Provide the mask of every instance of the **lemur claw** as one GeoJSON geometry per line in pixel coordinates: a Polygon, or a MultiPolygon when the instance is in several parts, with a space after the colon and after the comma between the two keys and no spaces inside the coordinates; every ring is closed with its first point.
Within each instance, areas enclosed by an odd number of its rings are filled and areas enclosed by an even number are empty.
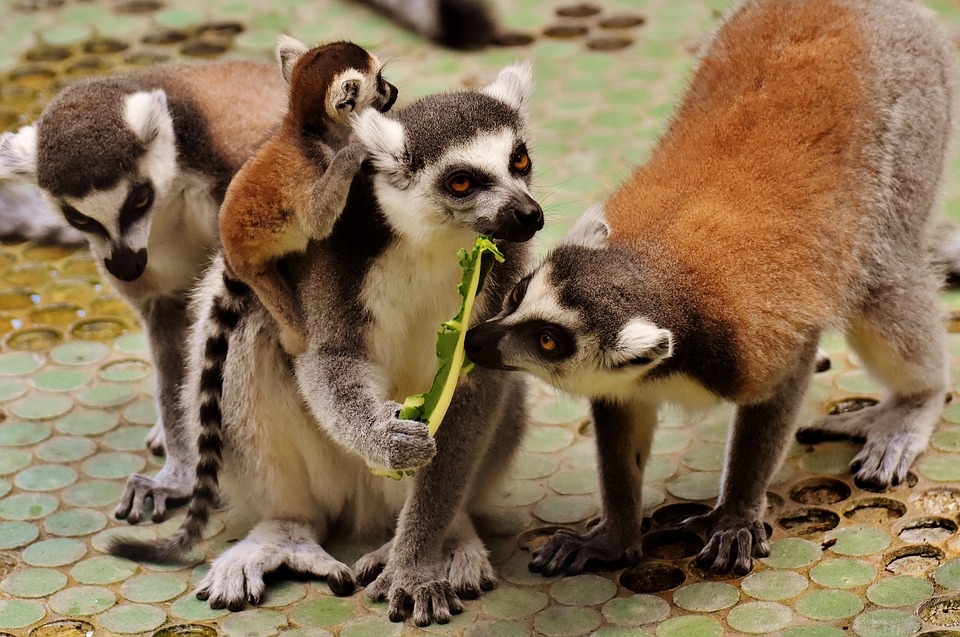
{"type": "Polygon", "coordinates": [[[152,522],[160,522],[166,519],[168,504],[177,504],[186,500],[190,497],[192,490],[192,480],[184,481],[175,476],[165,475],[162,469],[154,479],[141,474],[132,474],[128,479],[123,493],[115,509],[114,514],[116,518],[121,520],[125,519],[131,524],[137,524],[143,518],[146,498],[151,498],[153,502],[151,518],[152,522]]]}
{"type": "Polygon", "coordinates": [[[605,569],[613,569],[637,563],[642,554],[639,544],[640,537],[638,532],[635,546],[624,547],[612,537],[602,523],[585,534],[580,534],[564,528],[551,536],[547,543],[535,552],[529,564],[529,570],[548,576],[561,574],[576,575],[588,570],[605,569]]]}
{"type": "Polygon", "coordinates": [[[753,557],[767,557],[770,552],[766,531],[761,519],[752,519],[746,514],[727,514],[716,509],[703,515],[689,518],[681,524],[681,528],[690,530],[697,529],[706,529],[708,537],[707,543],[696,557],[696,564],[712,573],[721,574],[732,572],[738,575],[744,575],[752,571],[753,557]]]}

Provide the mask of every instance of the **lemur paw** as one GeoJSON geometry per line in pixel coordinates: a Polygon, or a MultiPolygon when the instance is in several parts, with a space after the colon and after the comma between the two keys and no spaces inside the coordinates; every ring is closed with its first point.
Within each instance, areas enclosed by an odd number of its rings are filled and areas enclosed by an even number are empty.
{"type": "Polygon", "coordinates": [[[166,449],[164,428],[162,420],[158,419],[148,432],[146,439],[146,445],[148,449],[152,454],[161,456],[165,454],[166,449]]]}
{"type": "Polygon", "coordinates": [[[486,551],[482,546],[469,545],[456,547],[449,555],[446,567],[447,577],[456,595],[461,599],[477,599],[482,592],[491,590],[497,586],[497,578],[486,551]]]}
{"type": "Polygon", "coordinates": [[[229,549],[216,559],[195,593],[198,599],[208,600],[212,609],[242,610],[248,603],[255,605],[261,603],[265,589],[264,576],[284,566],[298,572],[325,578],[332,592],[338,596],[351,595],[355,589],[355,580],[352,570],[331,556],[317,543],[309,526],[305,524],[289,521],[269,520],[258,524],[246,538],[229,549]]]}
{"type": "Polygon", "coordinates": [[[363,586],[367,586],[376,580],[378,576],[382,573],[388,560],[389,554],[393,541],[390,540],[377,549],[361,557],[354,565],[354,571],[357,577],[357,581],[363,586]]]}
{"type": "Polygon", "coordinates": [[[404,620],[408,612],[416,626],[427,626],[433,622],[440,624],[448,624],[453,615],[460,614],[463,610],[463,606],[449,581],[438,576],[433,568],[409,568],[400,573],[388,564],[382,573],[366,590],[368,596],[375,600],[388,599],[388,616],[391,621],[400,622],[404,620]]]}
{"type": "Polygon", "coordinates": [[[376,439],[371,446],[375,455],[367,460],[373,465],[393,470],[419,469],[429,463],[436,453],[436,440],[429,435],[427,426],[420,422],[398,419],[396,415],[400,407],[399,403],[387,402],[384,406],[381,420],[376,426],[376,439]]]}
{"type": "Polygon", "coordinates": [[[168,505],[177,504],[187,500],[191,496],[194,480],[194,472],[186,467],[178,467],[172,460],[168,459],[168,464],[163,467],[154,478],[139,474],[132,474],[128,479],[123,493],[114,512],[116,519],[125,519],[131,524],[136,524],[143,518],[146,498],[151,498],[153,502],[151,520],[155,522],[161,522],[167,517],[168,505]]]}
{"type": "Polygon", "coordinates": [[[705,546],[696,557],[696,563],[708,571],[719,574],[732,572],[741,576],[751,571],[753,564],[752,557],[767,557],[770,552],[765,528],[761,520],[743,512],[729,513],[715,509],[709,513],[684,520],[681,526],[686,529],[705,529],[709,538],[705,546]]]}
{"type": "Polygon", "coordinates": [[[587,570],[600,569],[614,569],[637,563],[642,555],[640,547],[640,535],[638,530],[635,540],[636,545],[625,547],[614,538],[602,522],[584,535],[569,529],[560,529],[539,549],[535,551],[529,564],[529,570],[548,576],[560,574],[577,575],[587,570]]]}
{"type": "Polygon", "coordinates": [[[854,482],[858,488],[873,491],[883,491],[894,485],[899,485],[907,479],[908,470],[916,458],[927,447],[928,437],[917,433],[897,432],[879,432],[869,435],[862,449],[853,459],[850,466],[854,474],[854,482]]]}

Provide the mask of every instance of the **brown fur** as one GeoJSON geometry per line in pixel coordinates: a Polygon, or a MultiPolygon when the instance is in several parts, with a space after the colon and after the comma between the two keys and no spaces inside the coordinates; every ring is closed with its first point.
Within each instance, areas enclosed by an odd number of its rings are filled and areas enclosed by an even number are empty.
{"type": "Polygon", "coordinates": [[[643,166],[606,203],[606,214],[612,229],[611,240],[638,248],[655,236],[699,282],[705,313],[730,326],[741,367],[735,400],[754,400],[792,367],[801,339],[818,332],[833,317],[844,313],[836,304],[847,296],[838,292],[852,284],[858,260],[856,238],[864,179],[858,174],[868,131],[865,124],[876,120],[862,97],[862,76],[871,74],[853,16],[844,7],[832,7],[832,20],[823,20],[823,5],[786,3],[777,7],[768,2],[763,12],[747,9],[731,23],[703,60],[685,100],[651,160],[643,166]],[[770,59],[767,46],[757,46],[757,40],[777,38],[780,56],[770,59]],[[820,64],[813,73],[803,71],[813,58],[820,64]],[[825,71],[823,60],[834,61],[825,71]]]}
{"type": "Polygon", "coordinates": [[[220,231],[227,264],[234,274],[250,286],[280,325],[282,346],[293,356],[305,348],[304,330],[292,291],[276,269],[276,261],[286,254],[304,251],[310,238],[321,239],[329,233],[345,204],[350,183],[366,154],[357,143],[342,149],[350,134],[348,115],[359,108],[389,106],[391,86],[384,84],[388,95],[384,96],[378,83],[379,64],[375,57],[352,43],[339,42],[311,49],[299,56],[290,72],[288,110],[278,130],[240,170],[228,189],[220,214],[220,231]],[[341,115],[335,102],[341,98],[340,86],[332,87],[351,68],[365,76],[356,104],[344,107],[341,115]]]}

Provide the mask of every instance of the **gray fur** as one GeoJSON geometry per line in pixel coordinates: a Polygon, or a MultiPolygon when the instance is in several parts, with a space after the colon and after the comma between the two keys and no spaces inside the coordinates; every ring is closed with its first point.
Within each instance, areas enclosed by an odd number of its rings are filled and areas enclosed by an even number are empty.
{"type": "MultiPolygon", "coordinates": [[[[745,290],[752,307],[724,314],[725,307],[737,307],[737,290],[700,289],[697,272],[679,266],[682,258],[655,232],[618,242],[616,223],[609,237],[595,211],[576,225],[567,242],[555,249],[505,304],[500,316],[468,333],[467,354],[478,366],[529,371],[557,386],[592,397],[602,489],[603,520],[586,534],[563,530],[535,553],[530,567],[546,574],[577,573],[589,567],[622,565],[639,559],[640,485],[659,404],[674,402],[695,407],[723,397],[737,403],[727,448],[720,496],[713,511],[684,524],[705,529],[709,539],[696,561],[710,571],[745,573],[770,550],[762,523],[767,485],[782,460],[813,371],[818,339],[825,328],[840,327],[865,368],[888,390],[880,404],[851,414],[821,418],[797,432],[805,442],[839,435],[867,440],[851,465],[857,485],[878,491],[903,481],[912,462],[924,450],[940,415],[947,386],[946,339],[937,293],[941,277],[935,260],[936,207],[952,125],[954,57],[950,46],[920,5],[896,0],[845,0],[866,41],[870,72],[863,75],[862,110],[876,115],[862,123],[870,132],[864,157],[856,157],[860,217],[856,242],[845,250],[843,267],[856,275],[852,285],[837,286],[830,316],[780,331],[784,354],[771,353],[747,338],[750,325],[780,308],[745,290]],[[758,380],[745,392],[745,358],[780,356],[776,373],[758,380]],[[659,328],[673,336],[667,352],[655,346],[659,328]],[[707,294],[721,295],[710,314],[707,294]],[[537,344],[546,333],[550,350],[537,344]],[[611,363],[632,355],[630,364],[611,363]]],[[[733,10],[727,20],[760,7],[794,7],[808,0],[752,0],[733,10]]],[[[800,280],[830,285],[831,278],[813,266],[800,280]]],[[[816,250],[833,250],[828,238],[820,238],[816,250]]],[[[783,311],[816,314],[799,304],[783,311]]],[[[758,232],[751,238],[761,246],[767,238],[758,232]]],[[[723,39],[713,38],[711,47],[724,47],[723,39]]],[[[770,264],[777,268],[777,252],[771,251],[770,264]]],[[[812,264],[822,257],[807,251],[812,264]]]]}
{"type": "Polygon", "coordinates": [[[21,241],[28,240],[43,244],[57,244],[71,246],[80,246],[86,243],[85,237],[78,231],[67,224],[57,212],[53,211],[44,199],[36,186],[28,183],[11,182],[0,184],[0,239],[21,241]]]}

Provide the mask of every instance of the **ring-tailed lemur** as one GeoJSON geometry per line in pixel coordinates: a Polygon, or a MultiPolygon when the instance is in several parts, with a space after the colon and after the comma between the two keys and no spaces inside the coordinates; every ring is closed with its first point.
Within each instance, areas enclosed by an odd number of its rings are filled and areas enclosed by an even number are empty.
{"type": "MultiPolygon", "coordinates": [[[[290,36],[280,36],[276,53],[289,88],[288,108],[278,129],[241,168],[229,186],[220,211],[219,224],[224,259],[230,272],[251,288],[278,323],[282,347],[291,355],[301,354],[307,343],[302,320],[291,288],[277,268],[279,259],[292,252],[304,252],[310,239],[321,239],[328,236],[344,207],[353,178],[368,154],[359,142],[350,143],[350,120],[368,107],[387,112],[397,99],[397,89],[382,77],[379,59],[351,42],[336,42],[310,49],[290,36]]],[[[214,304],[214,313],[221,311],[220,304],[214,304]]],[[[231,287],[224,286],[224,294],[230,294],[231,287]]]]}
{"type": "Polygon", "coordinates": [[[697,561],[712,571],[745,573],[769,550],[762,520],[766,489],[787,448],[810,377],[819,336],[829,326],[841,327],[865,368],[889,390],[877,406],[816,421],[800,430],[804,438],[838,434],[867,440],[851,465],[857,485],[879,490],[902,481],[939,420],[947,384],[945,333],[938,297],[939,274],[932,261],[937,198],[951,126],[954,55],[922,6],[900,0],[759,0],[744,3],[730,14],[710,43],[675,118],[652,155],[604,204],[579,219],[564,242],[514,289],[497,318],[468,332],[467,356],[482,367],[529,371],[557,386],[592,397],[603,505],[603,521],[585,534],[556,533],[532,558],[532,571],[579,573],[591,563],[635,562],[640,557],[641,483],[660,403],[723,399],[736,402],[719,500],[712,511],[686,524],[706,527],[710,536],[697,561]]]}
{"type": "Polygon", "coordinates": [[[248,62],[226,63],[158,66],[126,75],[100,78],[71,85],[50,102],[36,123],[0,137],[0,179],[24,180],[38,186],[49,208],[60,212],[69,224],[85,235],[105,280],[136,308],[148,338],[157,379],[158,419],[148,438],[151,449],[166,452],[166,463],[154,479],[137,474],[130,477],[115,515],[135,523],[142,517],[145,497],[153,498],[153,520],[163,519],[168,501],[188,497],[193,482],[196,453],[186,435],[178,397],[186,366],[183,349],[190,321],[187,296],[218,246],[217,212],[230,179],[283,114],[286,86],[273,65],[248,62]]]}
{"type": "MultiPolygon", "coordinates": [[[[494,236],[507,259],[491,271],[474,309],[478,320],[488,317],[527,264],[527,241],[543,226],[543,211],[529,193],[532,164],[527,152],[525,122],[532,81],[529,66],[516,64],[501,71],[495,82],[481,91],[462,91],[424,97],[388,118],[370,108],[359,116],[353,131],[368,150],[375,173],[359,173],[345,210],[327,240],[311,242],[305,255],[288,258],[286,270],[300,298],[309,337],[307,351],[290,362],[279,347],[275,325],[261,305],[251,298],[245,311],[226,314],[223,321],[235,325],[222,375],[223,400],[206,392],[211,376],[203,363],[209,328],[200,322],[192,333],[189,392],[184,393],[191,414],[200,413],[201,477],[215,490],[222,452],[222,485],[235,513],[255,525],[248,537],[216,559],[197,592],[215,607],[237,609],[260,600],[264,590],[263,574],[284,565],[323,576],[338,595],[351,592],[356,584],[353,572],[320,547],[333,526],[357,535],[389,532],[397,524],[395,540],[357,562],[357,571],[372,598],[389,597],[389,616],[398,621],[411,601],[415,623],[444,622],[461,609],[459,596],[476,596],[496,580],[487,555],[468,515],[498,483],[525,429],[525,383],[505,373],[480,370],[461,381],[436,440],[429,437],[424,424],[397,419],[398,401],[429,386],[435,370],[435,338],[439,323],[455,313],[459,302],[457,249],[472,246],[478,232],[494,236]],[[396,481],[373,476],[367,466],[395,469],[422,466],[415,479],[396,481]],[[223,439],[211,425],[223,411],[223,439]]],[[[132,558],[171,559],[195,542],[207,512],[190,507],[185,525],[171,538],[153,543],[115,542],[111,551],[132,558]]],[[[200,286],[198,315],[206,318],[223,281],[223,264],[218,259],[200,286]]]]}

